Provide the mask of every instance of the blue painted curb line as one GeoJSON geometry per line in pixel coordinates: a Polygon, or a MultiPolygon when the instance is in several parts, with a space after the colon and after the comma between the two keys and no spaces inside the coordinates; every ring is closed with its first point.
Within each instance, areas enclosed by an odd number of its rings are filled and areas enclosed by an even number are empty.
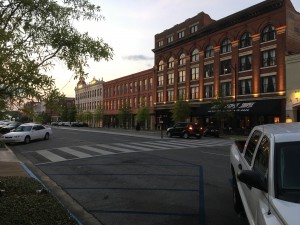
{"type": "MultiPolygon", "coordinates": [[[[44,185],[31,171],[23,162],[20,162],[20,164],[24,170],[28,173],[29,176],[35,179],[41,183],[44,187],[46,189],[47,189],[44,185]]],[[[67,209],[68,212],[71,216],[78,224],[79,225],[83,225],[71,212],[67,209]]],[[[60,204],[64,206],[61,201],[60,201],[56,198],[60,203],[60,204]]]]}

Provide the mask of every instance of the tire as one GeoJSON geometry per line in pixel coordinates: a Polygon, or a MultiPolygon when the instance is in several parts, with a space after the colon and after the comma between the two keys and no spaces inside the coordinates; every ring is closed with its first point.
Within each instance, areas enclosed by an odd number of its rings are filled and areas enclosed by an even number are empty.
{"type": "Polygon", "coordinates": [[[167,137],[171,138],[172,136],[171,132],[167,132],[167,137]]]}
{"type": "Polygon", "coordinates": [[[29,144],[31,140],[30,136],[26,136],[24,140],[25,145],[26,144],[29,144]]]}
{"type": "Polygon", "coordinates": [[[48,134],[50,133],[46,133],[44,137],[44,140],[49,140],[50,135],[48,134]]]}
{"type": "Polygon", "coordinates": [[[237,185],[237,183],[235,177],[233,177],[232,189],[232,193],[234,209],[237,214],[241,214],[244,210],[242,202],[239,191],[237,185]]]}
{"type": "Polygon", "coordinates": [[[183,135],[183,138],[188,139],[189,137],[189,135],[186,131],[183,135]]]}

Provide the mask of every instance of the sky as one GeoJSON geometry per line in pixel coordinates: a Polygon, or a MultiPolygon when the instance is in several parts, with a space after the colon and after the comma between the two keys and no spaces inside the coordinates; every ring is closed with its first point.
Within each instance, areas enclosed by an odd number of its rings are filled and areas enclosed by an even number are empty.
{"type": "MultiPolygon", "coordinates": [[[[102,14],[106,19],[97,22],[93,21],[81,22],[76,24],[77,29],[82,32],[88,32],[90,36],[101,38],[114,49],[114,55],[112,60],[108,61],[103,60],[99,62],[89,61],[90,67],[85,69],[90,76],[85,80],[89,82],[94,78],[109,81],[154,67],[154,54],[152,50],[154,47],[154,36],[175,25],[183,22],[187,19],[195,16],[201,12],[206,12],[213,20],[218,20],[256,4],[262,2],[262,0],[249,0],[245,1],[237,0],[212,0],[208,1],[204,0],[89,0],[95,4],[101,6],[102,14]]],[[[57,61],[57,65],[50,71],[50,75],[55,79],[56,87],[68,97],[74,97],[76,93],[74,89],[78,81],[73,79],[73,73],[67,70],[63,63],[57,61]]],[[[300,0],[291,0],[296,10],[300,13],[300,0]]]]}

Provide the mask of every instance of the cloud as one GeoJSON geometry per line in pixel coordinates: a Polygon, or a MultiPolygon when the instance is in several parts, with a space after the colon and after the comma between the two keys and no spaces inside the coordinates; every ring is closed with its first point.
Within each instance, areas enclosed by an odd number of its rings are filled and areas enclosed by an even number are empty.
{"type": "Polygon", "coordinates": [[[152,60],[155,58],[144,55],[129,55],[127,56],[123,56],[122,58],[126,60],[133,61],[141,61],[152,60]]]}

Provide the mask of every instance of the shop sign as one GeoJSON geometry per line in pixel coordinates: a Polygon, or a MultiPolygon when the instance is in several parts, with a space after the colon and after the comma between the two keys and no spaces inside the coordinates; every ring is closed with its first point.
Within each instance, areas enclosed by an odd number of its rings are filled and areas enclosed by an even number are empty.
{"type": "Polygon", "coordinates": [[[241,112],[249,112],[254,106],[256,102],[245,102],[243,103],[233,103],[227,104],[222,108],[224,109],[219,109],[217,105],[212,106],[210,110],[208,110],[208,112],[213,113],[221,111],[228,112],[232,111],[241,112]]]}

